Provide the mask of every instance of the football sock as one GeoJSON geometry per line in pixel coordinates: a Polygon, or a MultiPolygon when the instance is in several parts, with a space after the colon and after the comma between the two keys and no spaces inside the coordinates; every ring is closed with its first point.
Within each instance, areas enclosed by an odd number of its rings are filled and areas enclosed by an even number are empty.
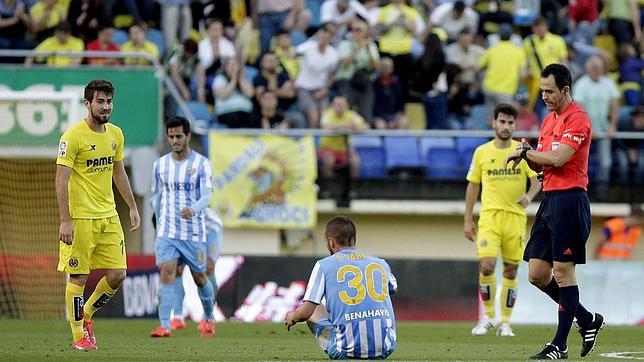
{"type": "Polygon", "coordinates": [[[174,317],[183,319],[183,303],[185,295],[185,291],[184,289],[182,276],[176,276],[174,284],[174,297],[173,309],[174,317]]]}
{"type": "Polygon", "coordinates": [[[204,309],[204,320],[210,320],[214,319],[213,312],[213,297],[214,293],[213,286],[210,281],[211,280],[206,279],[206,283],[202,286],[198,288],[198,293],[204,309]]]}
{"type": "Polygon", "coordinates": [[[165,329],[170,330],[170,317],[174,300],[174,284],[161,284],[159,290],[159,304],[158,308],[159,318],[161,324],[165,329]]]}
{"type": "MultiPolygon", "coordinates": [[[[580,326],[586,326],[593,322],[594,315],[587,310],[581,303],[579,303],[576,311],[575,316],[577,319],[580,326]]],[[[557,303],[559,303],[560,293],[560,288],[553,277],[550,282],[542,291],[549,296],[557,303]]]]}
{"type": "Polygon", "coordinates": [[[517,295],[517,291],[518,279],[509,279],[504,277],[502,280],[501,305],[501,323],[509,323],[517,295]]]}
{"type": "Polygon", "coordinates": [[[495,318],[495,310],[496,288],[496,278],[494,273],[490,275],[486,276],[481,273],[479,275],[479,290],[481,298],[484,304],[485,315],[491,318],[495,318]]]}
{"type": "Polygon", "coordinates": [[[214,271],[208,278],[208,279],[211,283],[213,288],[213,304],[217,303],[216,302],[217,297],[218,293],[218,286],[216,278],[214,271]]]}
{"type": "Polygon", "coordinates": [[[564,287],[560,288],[560,298],[558,316],[558,322],[557,331],[552,343],[557,346],[562,350],[565,350],[567,346],[567,339],[579,302],[579,288],[574,284],[573,286],[564,287]]]}
{"type": "Polygon", "coordinates": [[[83,326],[82,328],[83,315],[84,295],[83,297],[84,286],[80,286],[67,281],[65,293],[66,306],[74,343],[84,337],[83,326]]]}
{"type": "Polygon", "coordinates": [[[94,313],[101,308],[113,297],[116,292],[108,283],[106,277],[103,277],[98,283],[94,291],[87,301],[84,306],[84,321],[89,322],[93,316],[94,313]]]}

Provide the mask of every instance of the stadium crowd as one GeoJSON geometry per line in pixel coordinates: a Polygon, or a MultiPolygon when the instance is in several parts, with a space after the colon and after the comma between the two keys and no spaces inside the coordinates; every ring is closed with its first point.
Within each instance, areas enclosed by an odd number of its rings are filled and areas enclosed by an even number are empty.
{"type": "MultiPolygon", "coordinates": [[[[488,129],[494,104],[502,102],[514,104],[519,110],[517,130],[536,131],[546,112],[539,94],[539,72],[550,63],[568,64],[574,77],[573,96],[590,114],[595,135],[608,135],[593,143],[598,165],[595,181],[606,184],[613,168],[619,180],[644,180],[644,147],[641,140],[610,142],[615,131],[642,131],[642,79],[644,38],[642,34],[643,1],[633,0],[386,0],[230,0],[226,1],[156,0],[0,0],[0,49],[33,49],[47,52],[94,50],[146,53],[164,65],[186,103],[206,105],[213,115],[213,126],[235,128],[302,128],[363,129],[362,124],[378,129],[406,129],[411,125],[404,108],[407,103],[423,103],[426,129],[488,129]],[[347,99],[332,102],[335,96],[347,99]]],[[[149,65],[151,61],[141,58],[74,58],[54,55],[24,59],[26,66],[36,61],[55,67],[86,65],[149,65]]]]}

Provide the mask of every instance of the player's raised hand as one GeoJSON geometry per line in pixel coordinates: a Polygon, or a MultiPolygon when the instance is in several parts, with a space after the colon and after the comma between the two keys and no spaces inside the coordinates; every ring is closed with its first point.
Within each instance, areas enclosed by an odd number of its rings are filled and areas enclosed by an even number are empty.
{"type": "Polygon", "coordinates": [[[522,151],[521,147],[509,154],[508,156],[504,162],[503,167],[503,168],[507,168],[510,163],[511,165],[513,170],[515,169],[517,165],[521,162],[522,158],[521,155],[522,151]]]}
{"type": "Polygon", "coordinates": [[[194,210],[190,208],[185,208],[181,210],[180,215],[182,218],[187,219],[191,219],[195,214],[194,210]]]}
{"type": "Polygon", "coordinates": [[[131,211],[129,212],[131,221],[131,227],[130,231],[134,231],[138,229],[140,226],[140,221],[141,223],[140,217],[138,211],[138,209],[134,208],[129,210],[131,211]]]}
{"type": "Polygon", "coordinates": [[[68,245],[72,245],[74,234],[72,221],[62,221],[59,228],[59,240],[63,242],[68,245]]]}
{"type": "Polygon", "coordinates": [[[285,316],[285,321],[284,323],[288,331],[290,331],[291,326],[295,325],[296,323],[294,319],[294,311],[289,311],[285,316]]]}

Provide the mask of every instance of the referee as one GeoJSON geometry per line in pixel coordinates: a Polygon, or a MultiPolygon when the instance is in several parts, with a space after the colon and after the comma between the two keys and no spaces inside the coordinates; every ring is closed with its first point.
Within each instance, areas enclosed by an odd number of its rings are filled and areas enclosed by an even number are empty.
{"type": "Polygon", "coordinates": [[[571,74],[565,66],[560,64],[549,64],[541,73],[540,87],[543,101],[550,112],[543,121],[536,150],[532,149],[526,140],[522,139],[522,145],[507,157],[505,164],[511,163],[513,168],[524,158],[533,170],[543,173],[543,184],[544,198],[540,205],[523,258],[529,263],[529,281],[558,303],[558,324],[557,331],[551,343],[547,343],[542,351],[530,357],[530,359],[564,359],[568,357],[567,339],[574,317],[582,337],[581,358],[592,352],[598,334],[604,324],[602,314],[589,312],[579,302],[579,292],[575,275],[575,266],[586,262],[585,245],[590,232],[591,223],[590,206],[586,191],[588,182],[588,161],[591,138],[591,123],[589,117],[581,107],[571,100],[571,74]]]}

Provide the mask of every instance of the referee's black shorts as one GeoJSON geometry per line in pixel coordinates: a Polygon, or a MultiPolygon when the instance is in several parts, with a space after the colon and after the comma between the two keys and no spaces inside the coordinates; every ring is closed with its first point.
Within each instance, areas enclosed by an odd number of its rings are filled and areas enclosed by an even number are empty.
{"type": "Polygon", "coordinates": [[[570,189],[544,192],[544,198],[539,207],[531,232],[530,237],[525,249],[523,259],[527,261],[532,258],[549,261],[570,262],[577,264],[586,264],[586,254],[585,245],[590,234],[591,224],[590,203],[586,192],[582,189],[570,189]]]}

